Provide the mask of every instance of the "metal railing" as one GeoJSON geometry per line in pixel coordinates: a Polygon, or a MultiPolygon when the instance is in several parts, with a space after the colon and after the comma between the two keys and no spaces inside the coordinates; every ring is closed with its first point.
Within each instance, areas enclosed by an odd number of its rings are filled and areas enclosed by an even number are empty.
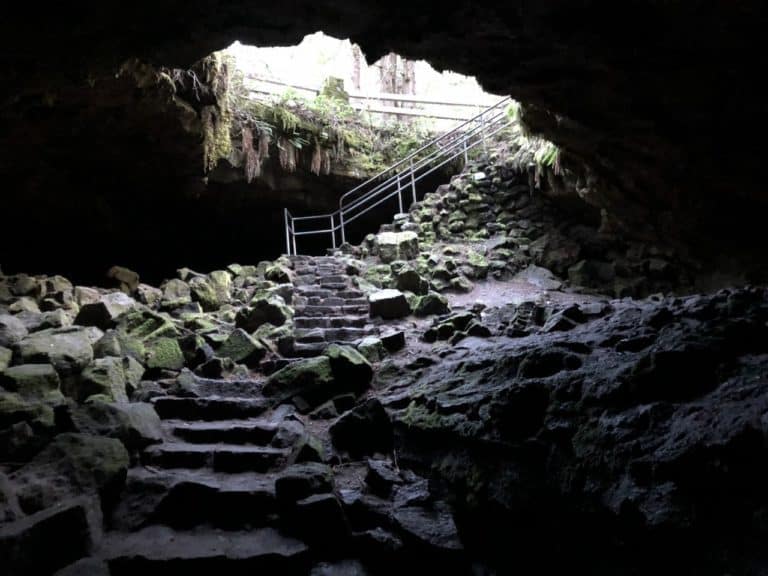
{"type": "Polygon", "coordinates": [[[339,208],[334,212],[310,216],[294,217],[285,207],[284,214],[287,255],[297,255],[296,237],[319,235],[330,235],[331,247],[335,248],[346,241],[346,227],[355,220],[394,197],[398,197],[398,205],[400,214],[417,200],[417,183],[462,155],[467,162],[469,151],[481,144],[485,146],[486,140],[511,124],[506,108],[512,99],[506,97],[476,116],[434,139],[396,163],[342,195],[339,201],[339,208]]]}

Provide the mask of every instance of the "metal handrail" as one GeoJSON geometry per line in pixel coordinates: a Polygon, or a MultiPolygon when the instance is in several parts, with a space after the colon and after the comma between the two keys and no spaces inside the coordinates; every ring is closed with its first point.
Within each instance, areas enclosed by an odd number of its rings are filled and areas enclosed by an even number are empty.
{"type": "Polygon", "coordinates": [[[416,183],[463,154],[466,162],[468,152],[481,143],[485,146],[486,139],[512,124],[502,107],[511,100],[508,96],[452,130],[437,137],[399,161],[341,196],[338,209],[332,213],[295,217],[285,207],[284,214],[286,234],[286,247],[288,255],[297,254],[296,237],[323,234],[331,234],[332,248],[336,248],[336,232],[340,231],[341,243],[346,242],[345,226],[389,199],[398,196],[400,213],[404,211],[402,192],[410,186],[413,202],[417,200],[416,183]],[[314,220],[329,221],[321,228],[296,230],[296,222],[307,223],[314,220]],[[382,176],[407,164],[407,169],[395,173],[381,182],[382,176]],[[438,142],[448,138],[450,143],[441,148],[438,142]],[[422,157],[418,156],[432,147],[437,147],[422,157]],[[354,195],[361,196],[344,204],[346,200],[354,195]],[[363,190],[369,184],[375,184],[370,190],[363,190]]]}

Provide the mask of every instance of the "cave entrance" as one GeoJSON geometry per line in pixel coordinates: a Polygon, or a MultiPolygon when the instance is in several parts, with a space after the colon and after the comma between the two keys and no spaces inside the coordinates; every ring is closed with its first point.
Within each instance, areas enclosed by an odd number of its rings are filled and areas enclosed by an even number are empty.
{"type": "MultiPolygon", "coordinates": [[[[387,180],[385,170],[434,139],[477,115],[501,97],[483,92],[476,79],[451,72],[439,72],[423,61],[411,61],[391,52],[369,66],[359,45],[318,33],[307,35],[299,45],[286,47],[253,47],[236,42],[217,56],[226,67],[231,119],[231,148],[221,155],[208,177],[209,214],[216,214],[231,225],[220,227],[239,235],[243,230],[258,229],[259,244],[240,258],[272,259],[287,251],[284,230],[284,208],[298,218],[335,211],[343,195],[367,182],[387,180]]],[[[346,227],[346,241],[357,243],[400,210],[399,197],[391,197],[346,227]]],[[[419,179],[403,207],[444,183],[463,166],[463,156],[419,179]]],[[[322,254],[332,241],[315,236],[298,239],[303,254],[322,254]]]]}

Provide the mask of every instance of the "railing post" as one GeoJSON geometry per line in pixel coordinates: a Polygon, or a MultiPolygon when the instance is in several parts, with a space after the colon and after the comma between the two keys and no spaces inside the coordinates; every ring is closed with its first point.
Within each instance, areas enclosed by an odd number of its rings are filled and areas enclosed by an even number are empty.
{"type": "Polygon", "coordinates": [[[403,213],[402,189],[401,184],[401,175],[398,171],[397,176],[397,189],[398,195],[399,209],[399,213],[403,213]]]}
{"type": "Polygon", "coordinates": [[[331,228],[332,248],[334,249],[336,248],[335,229],[334,221],[334,217],[333,213],[330,214],[331,228]]]}
{"type": "Polygon", "coordinates": [[[468,164],[468,148],[467,141],[466,137],[464,137],[463,144],[463,149],[464,155],[465,165],[468,164]]]}
{"type": "Polygon", "coordinates": [[[411,159],[410,164],[411,185],[412,189],[413,203],[416,203],[417,199],[416,190],[415,178],[415,174],[413,166],[413,159],[411,159]]]}
{"type": "Polygon", "coordinates": [[[344,214],[343,209],[340,209],[339,212],[340,222],[341,238],[341,242],[343,245],[346,241],[345,237],[344,220],[344,214]]]}
{"type": "Polygon", "coordinates": [[[284,218],[286,238],[286,245],[287,255],[290,256],[291,254],[290,233],[289,228],[288,212],[287,208],[284,208],[284,218]]]}

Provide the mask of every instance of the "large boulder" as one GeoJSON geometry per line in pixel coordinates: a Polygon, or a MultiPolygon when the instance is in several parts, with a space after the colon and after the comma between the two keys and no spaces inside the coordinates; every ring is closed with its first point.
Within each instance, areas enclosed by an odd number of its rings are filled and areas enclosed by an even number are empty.
{"type": "Polygon", "coordinates": [[[139,274],[127,268],[119,266],[113,266],[107,273],[107,277],[112,280],[116,287],[126,294],[131,294],[135,292],[139,286],[140,280],[139,274]]]}
{"type": "Polygon", "coordinates": [[[287,322],[293,315],[291,308],[287,306],[283,298],[277,295],[255,298],[251,301],[249,306],[240,310],[237,315],[235,321],[237,327],[245,330],[250,333],[254,332],[261,326],[266,323],[272,324],[274,326],[281,326],[287,322]]]}
{"type": "Polygon", "coordinates": [[[129,464],[129,455],[122,443],[116,439],[77,433],[68,433],[59,435],[30,461],[9,476],[11,482],[17,486],[17,493],[20,506],[30,514],[50,507],[65,498],[87,494],[99,495],[106,500],[116,496],[124,482],[129,464]]]}
{"type": "Polygon", "coordinates": [[[11,363],[13,354],[11,349],[6,348],[0,346],[0,373],[6,370],[11,363]]]}
{"type": "Polygon", "coordinates": [[[415,309],[415,314],[418,316],[441,315],[449,312],[449,306],[447,298],[436,292],[432,292],[420,297],[415,309]]]}
{"type": "Polygon", "coordinates": [[[237,327],[230,335],[217,351],[217,355],[223,357],[232,359],[235,363],[244,363],[249,366],[257,365],[262,358],[266,355],[267,349],[257,340],[241,329],[237,327]]]}
{"type": "Polygon", "coordinates": [[[51,398],[59,393],[60,381],[58,374],[51,364],[27,364],[10,367],[0,375],[0,386],[8,390],[29,398],[51,398]]]}
{"type": "Polygon", "coordinates": [[[389,263],[398,260],[411,260],[416,258],[419,253],[418,237],[416,233],[411,231],[405,232],[383,232],[375,236],[375,244],[380,260],[385,263],[389,263]]]}
{"type": "Polygon", "coordinates": [[[392,289],[380,290],[369,295],[370,315],[373,317],[379,316],[384,319],[394,319],[408,316],[411,312],[411,308],[405,295],[398,290],[392,289]]]}
{"type": "Polygon", "coordinates": [[[9,347],[9,348],[13,346],[23,339],[28,334],[28,330],[22,321],[14,316],[4,314],[0,314],[0,346],[9,347]]]}
{"type": "Polygon", "coordinates": [[[190,286],[185,282],[179,279],[172,279],[161,285],[162,293],[161,305],[165,308],[176,308],[191,303],[192,299],[190,286]]]}
{"type": "Polygon", "coordinates": [[[264,385],[263,392],[265,396],[272,397],[277,404],[299,397],[309,406],[316,406],[338,394],[334,386],[335,382],[329,357],[319,356],[294,362],[272,374],[264,385]]]}
{"type": "Polygon", "coordinates": [[[82,497],[67,499],[29,516],[24,517],[3,526],[0,530],[0,556],[3,560],[3,573],[7,576],[21,576],[50,574],[91,553],[101,537],[101,512],[98,501],[93,498],[82,497]]]}
{"type": "Polygon", "coordinates": [[[50,329],[41,331],[29,335],[18,343],[18,350],[21,360],[25,363],[39,363],[52,364],[61,376],[67,376],[81,372],[93,359],[93,349],[92,345],[102,334],[97,329],[87,329],[76,327],[50,329]]]}
{"type": "Polygon", "coordinates": [[[105,436],[118,439],[130,450],[141,449],[149,445],[163,441],[161,421],[153,406],[147,403],[110,403],[98,400],[94,400],[72,409],[68,414],[75,431],[98,436],[105,436]]]}
{"type": "Polygon", "coordinates": [[[94,395],[111,401],[128,402],[126,372],[121,358],[108,357],[98,359],[86,368],[77,378],[69,380],[64,386],[66,394],[79,402],[84,401],[94,395]]]}
{"type": "Polygon", "coordinates": [[[146,354],[146,365],[148,369],[161,370],[180,370],[184,367],[185,359],[178,342],[175,338],[167,337],[162,337],[151,340],[145,344],[146,354]]]}
{"type": "Polygon", "coordinates": [[[368,388],[373,376],[373,370],[369,362],[360,352],[349,346],[330,344],[323,353],[329,359],[333,375],[339,385],[349,392],[360,394],[368,388]]]}
{"type": "Polygon", "coordinates": [[[102,296],[98,302],[83,305],[75,319],[75,324],[86,326],[95,326],[103,330],[106,330],[115,326],[119,317],[124,314],[135,308],[138,305],[134,299],[122,292],[116,292],[102,296]]]}
{"type": "Polygon", "coordinates": [[[339,450],[348,452],[354,457],[391,452],[394,444],[394,436],[391,420],[380,402],[376,398],[371,398],[342,415],[330,428],[331,439],[335,447],[339,450]]]}

